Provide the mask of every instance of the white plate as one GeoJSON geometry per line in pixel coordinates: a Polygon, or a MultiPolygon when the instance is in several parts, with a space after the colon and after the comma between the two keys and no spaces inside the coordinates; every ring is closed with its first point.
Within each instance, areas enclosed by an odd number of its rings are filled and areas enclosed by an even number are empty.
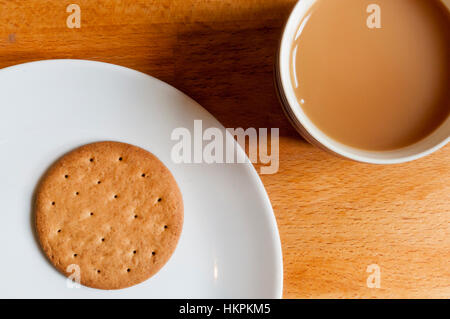
{"type": "Polygon", "coordinates": [[[173,129],[179,127],[193,128],[194,119],[203,119],[203,127],[217,127],[224,131],[223,126],[198,104],[178,90],[150,76],[125,68],[103,63],[74,60],[52,60],[25,64],[0,70],[0,81],[0,297],[49,298],[106,298],[110,297],[131,298],[277,298],[282,296],[282,255],[277,226],[268,196],[253,166],[248,162],[244,164],[176,164],[171,161],[171,148],[177,143],[170,138],[173,129]],[[185,223],[179,244],[172,258],[158,274],[141,284],[124,290],[106,291],[87,288],[68,288],[65,277],[57,272],[45,258],[36,240],[32,210],[33,194],[38,181],[49,165],[66,152],[83,144],[102,140],[117,140],[137,145],[151,151],[167,165],[178,182],[183,195],[185,206],[185,223]]]}

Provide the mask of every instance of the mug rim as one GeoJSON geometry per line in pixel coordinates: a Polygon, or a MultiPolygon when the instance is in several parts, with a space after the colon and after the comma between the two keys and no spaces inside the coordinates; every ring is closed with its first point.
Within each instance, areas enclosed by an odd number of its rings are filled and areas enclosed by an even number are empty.
{"type": "MultiPolygon", "coordinates": [[[[382,151],[373,151],[361,149],[349,146],[335,140],[320,130],[309,118],[304,112],[302,107],[298,101],[291,81],[290,68],[291,47],[296,33],[302,20],[305,18],[312,5],[318,0],[299,0],[292,10],[282,32],[276,63],[275,73],[277,90],[284,111],[291,123],[302,136],[309,142],[327,151],[336,155],[360,162],[375,164],[397,164],[412,161],[428,155],[438,150],[447,144],[450,140],[448,133],[446,138],[441,139],[437,136],[437,143],[435,135],[446,126],[450,126],[450,115],[432,133],[420,140],[410,145],[397,149],[382,151]],[[422,150],[406,155],[400,155],[401,151],[411,150],[419,145],[429,140],[434,141],[427,147],[426,145],[422,150]]],[[[447,2],[440,0],[449,9],[447,2]]]]}

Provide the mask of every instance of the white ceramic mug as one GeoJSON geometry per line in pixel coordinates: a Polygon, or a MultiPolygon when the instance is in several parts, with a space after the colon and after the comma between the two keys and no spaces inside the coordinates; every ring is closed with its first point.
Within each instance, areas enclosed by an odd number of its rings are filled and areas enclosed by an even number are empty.
{"type": "MultiPolygon", "coordinates": [[[[443,124],[427,137],[414,144],[398,149],[386,151],[368,151],[348,146],[337,141],[328,136],[319,129],[306,115],[296,97],[290,75],[290,66],[291,48],[300,23],[316,0],[300,0],[294,8],[289,17],[283,32],[277,59],[275,65],[275,82],[280,101],[287,116],[292,124],[303,137],[311,143],[327,151],[346,158],[362,162],[377,164],[390,164],[401,163],[414,160],[425,156],[433,152],[446,145],[450,140],[450,117],[447,117],[443,124]]],[[[450,11],[450,0],[441,0],[445,7],[450,11]]]]}

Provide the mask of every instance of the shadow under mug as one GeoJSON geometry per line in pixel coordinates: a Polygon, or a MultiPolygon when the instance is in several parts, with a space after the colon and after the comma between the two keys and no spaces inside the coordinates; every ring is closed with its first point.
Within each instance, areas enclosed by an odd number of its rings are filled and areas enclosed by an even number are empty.
{"type": "MultiPolygon", "coordinates": [[[[301,0],[295,6],[290,15],[283,31],[281,40],[275,65],[275,83],[277,91],[283,110],[293,126],[307,141],[316,146],[333,154],[353,160],[361,162],[376,164],[393,164],[406,162],[418,159],[434,152],[447,144],[450,140],[450,116],[432,133],[423,139],[415,143],[402,148],[385,151],[371,151],[355,148],[341,143],[333,139],[321,131],[305,114],[296,96],[290,77],[290,61],[291,47],[298,29],[300,23],[307,14],[316,0],[301,0]]],[[[450,0],[440,0],[449,11],[450,9],[450,0]]]]}

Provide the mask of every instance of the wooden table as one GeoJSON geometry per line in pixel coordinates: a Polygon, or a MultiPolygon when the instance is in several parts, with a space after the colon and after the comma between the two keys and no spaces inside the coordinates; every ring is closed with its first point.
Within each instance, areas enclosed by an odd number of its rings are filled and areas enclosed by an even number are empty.
{"type": "Polygon", "coordinates": [[[365,165],[334,157],[308,144],[293,130],[281,111],[272,83],[272,66],[282,26],[296,0],[156,0],[100,1],[72,0],[81,7],[81,29],[69,29],[66,25],[68,1],[52,0],[0,0],[0,67],[36,60],[59,58],[77,58],[104,61],[129,67],[159,78],[186,92],[214,115],[227,127],[280,127],[280,168],[278,174],[261,176],[272,203],[280,230],[284,259],[284,298],[382,297],[431,297],[450,298],[450,146],[445,147],[433,155],[412,163],[388,166],[365,165]],[[381,288],[367,288],[367,267],[371,264],[379,265],[381,273],[381,288]]]}

